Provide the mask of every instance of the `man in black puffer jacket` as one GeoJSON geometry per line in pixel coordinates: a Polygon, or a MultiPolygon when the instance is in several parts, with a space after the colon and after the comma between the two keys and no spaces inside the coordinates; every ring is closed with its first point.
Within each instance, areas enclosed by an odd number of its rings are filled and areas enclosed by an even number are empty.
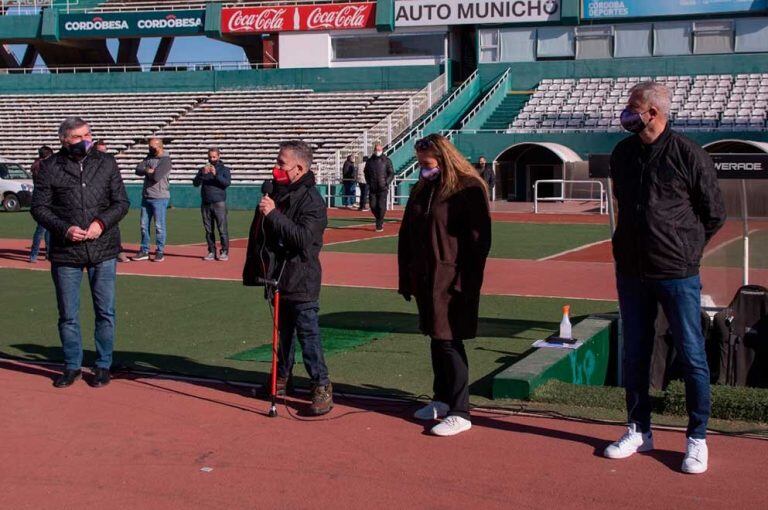
{"type": "Polygon", "coordinates": [[[621,115],[621,124],[634,135],[618,143],[611,157],[611,171],[618,208],[618,221],[613,241],[619,302],[622,318],[624,350],[624,373],[629,426],[626,435],[604,450],[608,458],[624,458],[638,451],[646,451],[653,448],[649,391],[649,371],[654,338],[654,324],[659,303],[668,319],[676,350],[683,364],[686,389],[686,404],[689,416],[686,449],[682,470],[688,473],[701,473],[707,470],[708,453],[705,439],[711,404],[708,368],[700,315],[701,306],[699,269],[704,248],[725,221],[725,209],[712,160],[702,148],[669,128],[670,94],[665,86],[652,82],[637,84],[631,91],[627,107],[621,115]]]}
{"type": "Polygon", "coordinates": [[[325,202],[315,187],[315,176],[310,170],[312,162],[312,150],[304,141],[281,142],[276,166],[273,172],[274,180],[281,190],[273,196],[262,197],[251,227],[243,276],[244,286],[263,285],[260,279],[277,280],[280,293],[280,340],[278,370],[278,390],[282,393],[288,390],[294,359],[294,337],[301,343],[304,364],[312,383],[310,414],[323,415],[332,409],[332,390],[321,342],[318,313],[322,271],[319,256],[327,223],[327,212],[325,202]]]}
{"type": "Polygon", "coordinates": [[[370,195],[370,204],[371,210],[375,218],[377,232],[382,232],[387,206],[387,198],[390,185],[394,179],[394,172],[392,162],[383,152],[383,145],[377,144],[374,149],[374,154],[369,157],[365,165],[364,173],[370,195]]]}
{"type": "Polygon", "coordinates": [[[92,138],[89,125],[79,117],[66,118],[58,130],[63,149],[42,163],[34,188],[31,213],[35,219],[51,233],[50,259],[59,312],[59,332],[64,353],[65,365],[63,373],[54,383],[56,387],[68,387],[80,377],[83,353],[79,319],[79,296],[83,270],[87,270],[96,314],[95,339],[98,357],[95,364],[92,385],[98,387],[109,384],[114,339],[116,259],[120,251],[120,235],[118,224],[128,211],[129,203],[119,170],[114,157],[96,150],[91,150],[92,138]]]}

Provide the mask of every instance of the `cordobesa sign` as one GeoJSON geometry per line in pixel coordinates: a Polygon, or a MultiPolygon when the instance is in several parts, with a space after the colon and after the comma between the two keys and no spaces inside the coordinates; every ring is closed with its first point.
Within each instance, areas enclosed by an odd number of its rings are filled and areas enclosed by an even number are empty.
{"type": "Polygon", "coordinates": [[[373,28],[375,24],[375,3],[361,3],[300,5],[283,5],[271,7],[258,7],[226,8],[222,9],[222,33],[240,34],[293,31],[346,30],[373,28]]]}
{"type": "Polygon", "coordinates": [[[74,14],[64,14],[60,16],[60,38],[92,38],[140,36],[172,36],[197,35],[203,32],[204,10],[182,10],[175,11],[108,13],[74,14]]]}
{"type": "Polygon", "coordinates": [[[395,4],[395,27],[443,25],[510,23],[518,23],[559,21],[561,13],[561,0],[480,0],[476,1],[456,0],[397,0],[395,4]]]}

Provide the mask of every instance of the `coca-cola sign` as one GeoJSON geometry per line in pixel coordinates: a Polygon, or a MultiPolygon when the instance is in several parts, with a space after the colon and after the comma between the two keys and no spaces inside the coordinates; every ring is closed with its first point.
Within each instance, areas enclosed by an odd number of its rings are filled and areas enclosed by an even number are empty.
{"type": "Polygon", "coordinates": [[[222,9],[222,33],[252,33],[294,31],[335,30],[343,30],[373,28],[375,24],[375,3],[345,3],[341,4],[328,4],[264,7],[228,8],[222,9]]]}

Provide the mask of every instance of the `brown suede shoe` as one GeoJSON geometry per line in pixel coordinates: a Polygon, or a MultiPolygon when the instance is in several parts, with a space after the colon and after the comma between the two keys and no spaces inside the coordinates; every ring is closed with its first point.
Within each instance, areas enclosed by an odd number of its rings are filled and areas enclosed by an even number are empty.
{"type": "Polygon", "coordinates": [[[330,383],[326,386],[317,385],[312,388],[311,395],[312,402],[309,408],[309,415],[318,416],[326,414],[333,408],[332,387],[330,383]]]}

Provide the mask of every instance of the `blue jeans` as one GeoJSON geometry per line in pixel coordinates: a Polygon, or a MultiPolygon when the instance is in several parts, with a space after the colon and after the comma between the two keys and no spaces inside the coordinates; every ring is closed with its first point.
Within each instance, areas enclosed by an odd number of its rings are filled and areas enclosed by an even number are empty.
{"type": "Polygon", "coordinates": [[[150,233],[149,229],[153,216],[155,220],[156,246],[156,251],[160,253],[164,251],[166,236],[166,215],[169,199],[159,199],[143,198],[141,204],[140,222],[141,232],[141,251],[148,252],[150,243],[150,233]]]}
{"type": "Polygon", "coordinates": [[[699,275],[681,279],[661,280],[650,280],[617,275],[617,286],[623,326],[624,354],[623,362],[628,416],[628,422],[636,424],[644,432],[649,432],[651,423],[651,406],[649,395],[650,364],[654,340],[654,326],[659,302],[668,319],[676,351],[682,364],[686,391],[686,405],[689,417],[687,436],[698,439],[705,438],[711,408],[710,379],[700,318],[700,298],[701,284],[699,275]]]}
{"type": "Polygon", "coordinates": [[[55,288],[59,315],[58,328],[64,354],[65,369],[78,369],[82,366],[83,350],[79,315],[80,303],[80,292],[83,270],[87,270],[92,297],[95,316],[95,341],[97,354],[96,367],[107,368],[111,367],[115,332],[115,303],[116,259],[111,259],[95,265],[74,267],[53,264],[51,272],[55,288]]]}
{"type": "Polygon", "coordinates": [[[46,250],[46,254],[50,259],[50,232],[38,223],[34,232],[32,240],[32,244],[30,254],[30,259],[34,260],[38,257],[41,240],[44,236],[46,250]]]}
{"type": "Polygon", "coordinates": [[[342,204],[345,206],[351,206],[355,204],[356,198],[356,193],[357,183],[354,181],[343,181],[343,191],[342,204]]]}
{"type": "Polygon", "coordinates": [[[278,357],[278,376],[287,378],[293,372],[295,345],[297,337],[301,345],[304,364],[308,374],[313,384],[324,386],[330,382],[322,348],[318,314],[319,306],[317,301],[309,302],[296,302],[281,300],[279,314],[280,343],[278,357]]]}

